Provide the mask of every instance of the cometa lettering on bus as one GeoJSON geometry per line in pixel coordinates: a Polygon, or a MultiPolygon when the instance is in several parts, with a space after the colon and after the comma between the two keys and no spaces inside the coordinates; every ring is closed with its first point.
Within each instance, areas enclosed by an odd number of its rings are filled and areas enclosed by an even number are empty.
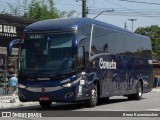
{"type": "Polygon", "coordinates": [[[101,59],[100,57],[99,64],[100,69],[116,69],[117,67],[116,66],[116,62],[115,62],[112,60],[111,62],[107,61],[104,61],[102,57],[101,59]]]}

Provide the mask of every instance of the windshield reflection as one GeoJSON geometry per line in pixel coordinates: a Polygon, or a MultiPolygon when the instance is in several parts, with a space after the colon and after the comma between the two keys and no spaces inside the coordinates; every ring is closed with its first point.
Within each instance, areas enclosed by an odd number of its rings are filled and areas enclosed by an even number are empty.
{"type": "Polygon", "coordinates": [[[74,70],[75,66],[75,61],[72,53],[72,42],[75,38],[75,33],[61,33],[57,34],[30,34],[26,35],[26,38],[23,43],[21,47],[20,62],[20,70],[21,72],[30,73],[41,73],[54,76],[55,75],[63,74],[68,73],[74,70]]]}

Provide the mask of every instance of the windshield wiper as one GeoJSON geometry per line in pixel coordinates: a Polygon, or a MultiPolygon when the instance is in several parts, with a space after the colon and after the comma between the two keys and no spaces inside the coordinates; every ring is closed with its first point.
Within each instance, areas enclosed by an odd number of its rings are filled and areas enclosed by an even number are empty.
{"type": "Polygon", "coordinates": [[[74,74],[75,72],[75,70],[72,71],[67,73],[61,74],[58,73],[55,75],[51,77],[58,78],[66,78],[66,77],[74,74]]]}
{"type": "Polygon", "coordinates": [[[38,72],[52,72],[54,70],[48,69],[43,69],[41,70],[36,71],[38,72]]]}
{"type": "Polygon", "coordinates": [[[45,70],[46,69],[42,70],[36,71],[32,69],[32,71],[30,70],[31,71],[27,70],[24,70],[20,72],[23,74],[35,76],[38,75],[49,75],[51,71],[52,72],[53,71],[48,69],[47,71],[47,69],[45,70]]]}

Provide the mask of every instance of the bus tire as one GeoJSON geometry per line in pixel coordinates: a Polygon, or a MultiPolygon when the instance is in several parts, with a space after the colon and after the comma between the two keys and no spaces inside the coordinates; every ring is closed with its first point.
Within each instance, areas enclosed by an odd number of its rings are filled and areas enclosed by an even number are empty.
{"type": "Polygon", "coordinates": [[[136,87],[137,93],[135,94],[131,94],[127,96],[128,98],[128,100],[138,100],[142,99],[142,85],[140,81],[139,80],[136,87]]]}
{"type": "Polygon", "coordinates": [[[140,81],[139,80],[136,87],[137,93],[135,94],[128,95],[128,99],[131,100],[140,100],[142,97],[142,85],[140,81]]]}
{"type": "Polygon", "coordinates": [[[133,95],[132,94],[127,96],[128,98],[128,100],[133,100],[133,95]]]}
{"type": "Polygon", "coordinates": [[[97,85],[95,84],[93,84],[91,92],[91,96],[90,99],[86,101],[86,105],[89,107],[95,107],[97,105],[98,99],[98,94],[97,85]]]}
{"type": "Polygon", "coordinates": [[[41,107],[41,108],[46,109],[46,108],[50,108],[52,104],[52,102],[48,101],[39,101],[39,103],[41,107]]]}
{"type": "Polygon", "coordinates": [[[142,97],[142,85],[140,81],[138,81],[136,89],[137,89],[137,93],[135,94],[133,94],[133,99],[136,100],[140,100],[142,97]]]}

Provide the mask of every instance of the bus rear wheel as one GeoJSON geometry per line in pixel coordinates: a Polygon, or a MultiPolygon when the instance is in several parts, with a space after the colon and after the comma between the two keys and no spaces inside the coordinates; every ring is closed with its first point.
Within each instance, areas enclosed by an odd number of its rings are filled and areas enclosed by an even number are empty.
{"type": "Polygon", "coordinates": [[[142,99],[142,93],[143,93],[142,89],[142,85],[140,81],[139,80],[136,87],[137,93],[136,94],[128,95],[128,99],[131,100],[138,100],[142,99]]]}
{"type": "Polygon", "coordinates": [[[89,100],[87,102],[86,100],[86,105],[90,107],[95,107],[97,105],[98,99],[98,94],[97,85],[95,83],[92,87],[91,94],[91,96],[89,100]]]}
{"type": "Polygon", "coordinates": [[[135,94],[133,94],[133,99],[136,100],[140,100],[142,97],[142,85],[140,81],[138,81],[137,86],[137,93],[135,94]]]}
{"type": "Polygon", "coordinates": [[[46,108],[50,108],[52,104],[52,102],[48,101],[39,101],[39,103],[41,107],[41,108],[46,109],[46,108]]]}

